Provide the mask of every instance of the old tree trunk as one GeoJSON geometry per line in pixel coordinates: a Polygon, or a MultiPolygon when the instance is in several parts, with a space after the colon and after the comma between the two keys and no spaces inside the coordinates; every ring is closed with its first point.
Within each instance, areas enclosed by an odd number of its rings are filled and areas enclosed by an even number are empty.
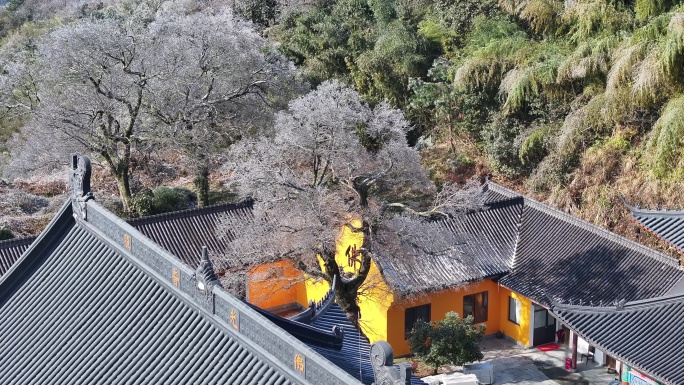
{"type": "Polygon", "coordinates": [[[340,277],[335,287],[336,302],[342,309],[354,326],[359,327],[360,308],[358,304],[358,300],[359,290],[367,278],[371,265],[370,239],[371,233],[370,228],[365,221],[361,228],[357,228],[350,225],[347,226],[354,232],[362,232],[364,236],[360,254],[350,256],[361,260],[359,264],[354,263],[353,266],[354,271],[344,271],[343,267],[341,268],[338,262],[334,251],[325,252],[321,254],[324,264],[324,268],[327,280],[331,283],[335,277],[340,277]]]}

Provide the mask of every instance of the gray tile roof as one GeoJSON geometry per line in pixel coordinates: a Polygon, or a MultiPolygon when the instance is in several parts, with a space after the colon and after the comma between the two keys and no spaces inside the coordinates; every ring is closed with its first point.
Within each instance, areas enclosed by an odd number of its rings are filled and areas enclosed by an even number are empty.
{"type": "Polygon", "coordinates": [[[684,253],[684,211],[676,210],[658,210],[644,209],[627,205],[632,214],[632,220],[640,226],[665,241],[681,253],[684,253]]]}
{"type": "MultiPolygon", "coordinates": [[[[190,266],[195,267],[199,266],[200,255],[199,251],[202,246],[207,246],[210,256],[221,255],[226,249],[233,235],[229,233],[227,237],[219,238],[215,235],[216,227],[222,215],[238,226],[251,218],[251,201],[240,203],[226,203],[139,218],[127,221],[145,235],[190,266]]],[[[0,278],[37,237],[33,236],[19,239],[0,241],[0,278]]],[[[214,258],[214,262],[218,270],[232,267],[227,261],[214,258]]]]}
{"type": "MultiPolygon", "coordinates": [[[[324,330],[330,330],[336,326],[341,327],[344,332],[344,339],[342,348],[338,350],[318,345],[309,345],[315,350],[354,377],[367,385],[371,385],[374,381],[373,367],[370,363],[370,344],[365,335],[352,325],[340,307],[334,302],[321,316],[311,323],[311,326],[324,330]]],[[[416,376],[411,376],[411,385],[425,385],[425,383],[416,376]]]]}
{"type": "MultiPolygon", "coordinates": [[[[624,299],[628,301],[643,299],[663,295],[684,276],[684,271],[677,260],[553,208],[549,207],[524,196],[524,206],[521,216],[511,272],[500,280],[501,284],[545,305],[549,305],[551,300],[564,303],[605,304],[624,299]]],[[[502,194],[512,196],[517,194],[490,182],[490,189],[498,191],[502,194]]]]}
{"type": "Polygon", "coordinates": [[[247,383],[290,384],[295,382],[291,376],[287,376],[265,358],[219,328],[128,260],[84,228],[74,225],[54,252],[55,257],[50,258],[33,272],[31,279],[4,302],[0,312],[0,383],[67,383],[72,381],[85,384],[127,382],[144,384],[157,383],[247,383]]]}
{"type": "Polygon", "coordinates": [[[484,208],[463,216],[457,216],[449,219],[430,222],[418,220],[422,223],[416,227],[428,234],[439,234],[449,238],[450,247],[445,250],[435,250],[430,237],[412,239],[402,244],[403,249],[409,251],[400,258],[384,245],[381,236],[374,247],[377,256],[376,260],[387,283],[399,294],[404,295],[441,290],[509,272],[517,234],[517,225],[523,205],[521,197],[510,199],[485,188],[483,200],[487,204],[484,208]]]}
{"type": "MultiPolygon", "coordinates": [[[[547,306],[553,301],[565,303],[606,304],[623,299],[630,301],[663,295],[684,278],[684,271],[677,260],[512,191],[490,181],[483,189],[483,209],[448,220],[424,224],[422,232],[447,235],[454,246],[449,251],[434,255],[424,252],[430,245],[407,244],[403,246],[414,251],[398,259],[391,251],[384,251],[380,243],[377,248],[379,256],[376,261],[389,285],[399,293],[409,295],[416,293],[441,290],[490,277],[499,278],[501,284],[530,298],[536,302],[547,306]]],[[[431,239],[426,237],[423,243],[430,243],[431,239]]]]}
{"type": "Polygon", "coordinates": [[[371,385],[374,380],[373,370],[370,361],[370,344],[364,335],[356,328],[352,325],[340,307],[334,302],[317,320],[310,324],[312,326],[322,330],[331,330],[336,326],[342,328],[343,332],[343,343],[341,349],[335,349],[323,346],[309,345],[316,351],[357,379],[367,385],[371,385]]]}
{"type": "Polygon", "coordinates": [[[311,349],[217,286],[212,285],[202,292],[198,287],[196,272],[115,216],[84,195],[72,204],[66,204],[48,227],[0,280],[0,384],[42,383],[47,384],[73,383],[78,384],[118,383],[151,384],[191,383],[246,384],[358,384],[356,380],[311,349]],[[301,355],[304,370],[300,373],[294,360],[301,355]]]}
{"type": "Polygon", "coordinates": [[[600,307],[561,305],[554,306],[553,311],[560,319],[593,345],[642,372],[659,381],[669,385],[684,385],[684,340],[684,294],[638,301],[627,303],[623,309],[600,307]]]}
{"type": "Polygon", "coordinates": [[[10,267],[14,264],[35,239],[37,237],[27,237],[23,238],[0,241],[0,277],[8,271],[10,267]]]}
{"type": "MultiPolygon", "coordinates": [[[[227,203],[151,216],[130,220],[129,223],[146,236],[192,267],[198,266],[200,256],[198,252],[202,246],[207,246],[210,257],[221,255],[227,250],[228,246],[234,235],[230,233],[225,237],[216,237],[217,226],[221,218],[225,217],[235,225],[235,232],[244,223],[252,218],[251,210],[252,202],[248,201],[240,203],[227,203]]],[[[220,270],[233,267],[227,261],[213,259],[216,269],[220,270]]]]}

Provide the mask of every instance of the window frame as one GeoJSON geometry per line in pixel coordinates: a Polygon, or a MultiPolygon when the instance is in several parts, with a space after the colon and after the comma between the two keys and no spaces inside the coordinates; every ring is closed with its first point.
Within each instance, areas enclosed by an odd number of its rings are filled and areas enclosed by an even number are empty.
{"type": "Polygon", "coordinates": [[[521,319],[522,304],[520,300],[511,296],[509,296],[508,307],[508,321],[509,321],[519,326],[521,325],[521,322],[520,317],[521,319]],[[518,317],[518,322],[511,318],[512,303],[514,303],[517,305],[516,308],[517,311],[516,314],[518,317]]]}
{"type": "Polygon", "coordinates": [[[406,308],[404,313],[405,317],[404,319],[405,327],[404,339],[407,340],[410,336],[412,330],[418,320],[421,319],[424,321],[429,323],[431,320],[431,304],[429,303],[427,304],[406,308]],[[413,320],[409,329],[409,319],[413,320]],[[425,311],[427,314],[427,319],[424,318],[425,311]],[[409,313],[414,313],[410,318],[409,313]],[[424,312],[421,314],[421,310],[424,312]]]}
{"type": "Polygon", "coordinates": [[[469,315],[473,315],[473,323],[475,324],[484,323],[488,321],[488,291],[479,292],[463,296],[463,311],[462,315],[464,319],[469,315]],[[476,299],[477,296],[482,296],[481,305],[484,310],[484,319],[476,318],[476,315],[483,315],[482,310],[476,311],[476,306],[478,302],[476,299]],[[470,301],[472,309],[472,313],[467,314],[466,309],[466,299],[470,297],[470,301]]]}

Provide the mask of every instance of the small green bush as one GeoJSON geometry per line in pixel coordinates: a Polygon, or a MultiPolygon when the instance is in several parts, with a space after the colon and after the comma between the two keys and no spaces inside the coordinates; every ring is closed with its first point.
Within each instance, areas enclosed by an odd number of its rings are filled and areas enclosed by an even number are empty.
{"type": "Polygon", "coordinates": [[[153,207],[156,214],[180,210],[188,208],[190,198],[191,198],[190,194],[187,190],[179,188],[172,188],[164,186],[159,186],[153,190],[154,198],[154,203],[153,207]]]}
{"type": "Polygon", "coordinates": [[[547,152],[545,137],[548,131],[548,127],[542,127],[531,134],[524,140],[519,150],[519,158],[523,165],[529,166],[530,165],[536,165],[546,156],[547,152]]]}
{"type": "Polygon", "coordinates": [[[436,371],[439,366],[449,363],[460,366],[467,363],[480,360],[484,357],[480,350],[479,343],[484,335],[485,325],[474,325],[472,315],[462,319],[456,312],[448,312],[443,320],[428,323],[420,320],[415,324],[408,340],[411,352],[433,367],[436,371]]]}
{"type": "Polygon", "coordinates": [[[154,208],[155,198],[153,192],[148,188],[144,188],[133,196],[130,202],[130,207],[133,212],[138,216],[143,216],[152,215],[154,212],[154,208]]]}
{"type": "Polygon", "coordinates": [[[10,229],[5,225],[0,225],[0,240],[7,240],[15,238],[10,229]]]}
{"type": "Polygon", "coordinates": [[[145,188],[136,193],[131,201],[131,210],[138,216],[145,216],[187,209],[191,200],[193,200],[193,193],[185,189],[179,188],[173,188],[165,186],[160,186],[152,190],[145,188]]]}

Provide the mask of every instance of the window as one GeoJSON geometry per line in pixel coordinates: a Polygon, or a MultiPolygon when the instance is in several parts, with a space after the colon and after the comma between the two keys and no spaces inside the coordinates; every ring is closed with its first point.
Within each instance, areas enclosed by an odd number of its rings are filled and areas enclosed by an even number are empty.
{"type": "Polygon", "coordinates": [[[463,315],[464,318],[470,315],[472,315],[474,319],[473,323],[478,323],[487,322],[488,313],[488,292],[483,292],[465,296],[464,295],[463,302],[464,306],[463,315]]]}
{"type": "Polygon", "coordinates": [[[508,320],[518,325],[520,325],[520,321],[521,317],[520,315],[521,311],[521,302],[517,299],[509,296],[509,301],[508,320]]]}
{"type": "Polygon", "coordinates": [[[429,323],[431,319],[430,315],[431,309],[430,303],[426,305],[423,305],[405,309],[405,339],[408,339],[413,328],[413,327],[418,320],[422,320],[429,323]]]}

